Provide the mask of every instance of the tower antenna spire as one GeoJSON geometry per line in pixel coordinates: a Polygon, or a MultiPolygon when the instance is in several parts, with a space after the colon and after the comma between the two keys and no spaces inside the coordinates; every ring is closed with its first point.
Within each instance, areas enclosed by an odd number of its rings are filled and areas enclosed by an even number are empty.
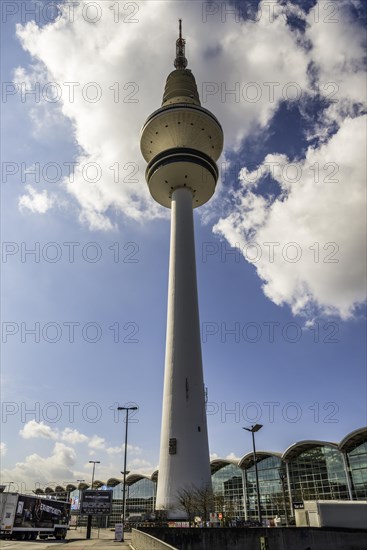
{"type": "Polygon", "coordinates": [[[185,45],[186,41],[182,37],[182,19],[179,19],[179,37],[176,41],[176,58],[174,62],[174,65],[176,69],[185,69],[187,66],[188,62],[185,56],[185,45]]]}

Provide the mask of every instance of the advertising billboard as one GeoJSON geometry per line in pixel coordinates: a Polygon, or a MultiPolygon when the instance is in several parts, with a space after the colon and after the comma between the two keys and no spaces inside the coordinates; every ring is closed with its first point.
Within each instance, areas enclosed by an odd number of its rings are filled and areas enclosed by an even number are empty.
{"type": "Polygon", "coordinates": [[[103,516],[110,515],[112,511],[112,490],[87,490],[82,492],[81,498],[80,513],[83,515],[96,515],[103,516]]]}
{"type": "Polygon", "coordinates": [[[23,495],[19,495],[15,516],[14,527],[53,527],[54,524],[58,524],[67,525],[69,521],[70,511],[70,504],[67,502],[58,501],[49,499],[23,495]]]}

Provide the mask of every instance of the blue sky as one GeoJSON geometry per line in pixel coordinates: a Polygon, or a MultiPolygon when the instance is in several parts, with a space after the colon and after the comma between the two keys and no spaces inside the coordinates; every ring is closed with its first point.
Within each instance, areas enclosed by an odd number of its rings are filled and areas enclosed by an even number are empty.
{"type": "Polygon", "coordinates": [[[363,61],[365,4],[359,0],[278,2],[241,2],[241,11],[233,14],[234,4],[222,2],[119,2],[119,12],[115,2],[80,2],[76,5],[51,2],[2,2],[3,87],[2,108],[2,457],[3,481],[25,482],[28,486],[90,478],[89,460],[101,460],[95,475],[101,479],[118,475],[123,463],[123,418],[116,415],[117,404],[137,403],[139,410],[129,426],[129,470],[149,472],[158,466],[168,278],[169,213],[154,203],[147,190],[144,175],[145,166],[139,150],[139,131],[147,116],[160,105],[166,76],[172,70],[178,17],[183,17],[189,67],[195,75],[203,106],[211,110],[224,126],[225,150],[218,164],[221,176],[215,197],[195,214],[197,264],[204,372],[208,395],[209,448],[213,456],[241,456],[251,449],[251,440],[241,428],[257,421],[265,426],[257,435],[258,449],[281,451],[299,439],[338,440],[366,423],[365,270],[365,78],[363,61]]]}

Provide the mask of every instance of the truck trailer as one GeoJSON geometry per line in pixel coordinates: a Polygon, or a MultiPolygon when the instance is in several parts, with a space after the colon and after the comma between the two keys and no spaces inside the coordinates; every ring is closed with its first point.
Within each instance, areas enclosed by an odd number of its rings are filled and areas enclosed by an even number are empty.
{"type": "Polygon", "coordinates": [[[367,529],[367,501],[316,500],[314,501],[304,501],[302,506],[295,510],[296,527],[328,527],[358,529],[367,529]]]}
{"type": "Polygon", "coordinates": [[[65,538],[69,529],[70,515],[70,503],[66,501],[55,500],[37,495],[34,496],[8,492],[6,493],[0,493],[1,538],[8,538],[20,540],[25,540],[46,539],[50,536],[60,540],[65,538]]]}

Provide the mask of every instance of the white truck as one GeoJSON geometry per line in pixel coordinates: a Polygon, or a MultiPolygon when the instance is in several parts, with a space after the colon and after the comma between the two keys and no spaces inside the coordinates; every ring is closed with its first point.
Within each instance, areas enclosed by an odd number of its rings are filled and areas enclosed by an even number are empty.
{"type": "Polygon", "coordinates": [[[356,529],[367,529],[367,501],[346,501],[316,500],[314,501],[305,501],[299,508],[294,510],[296,523],[296,527],[334,527],[356,529]]]}
{"type": "Polygon", "coordinates": [[[0,500],[1,538],[10,538],[20,540],[35,540],[39,536],[42,540],[52,536],[60,540],[65,538],[69,527],[70,515],[70,502],[55,500],[37,495],[32,496],[16,493],[4,492],[0,494],[0,500]]]}

